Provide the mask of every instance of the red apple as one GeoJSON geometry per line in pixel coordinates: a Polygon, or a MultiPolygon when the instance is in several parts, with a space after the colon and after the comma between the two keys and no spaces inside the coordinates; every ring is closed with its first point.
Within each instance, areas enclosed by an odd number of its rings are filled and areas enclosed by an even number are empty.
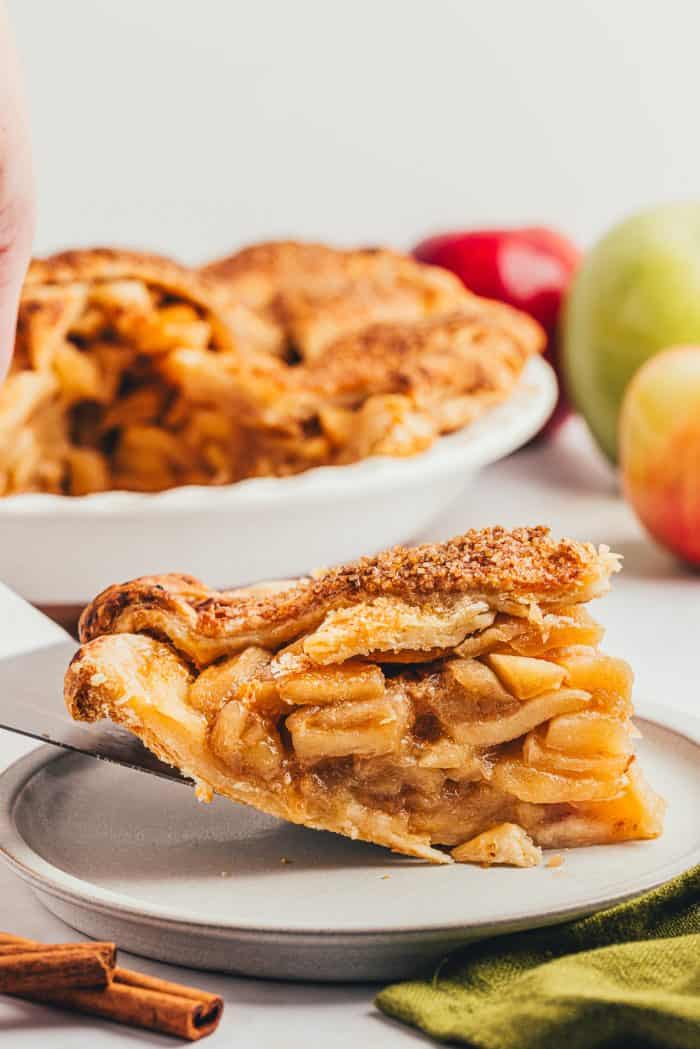
{"type": "Polygon", "coordinates": [[[619,436],[622,473],[625,494],[648,531],[663,545],[690,563],[700,566],[700,346],[681,346],[669,349],[649,359],[636,373],[626,390],[622,405],[619,436]]]}
{"type": "Polygon", "coordinates": [[[512,229],[456,232],[437,236],[422,241],[414,250],[414,256],[423,262],[444,267],[457,274],[470,290],[485,297],[500,300],[528,313],[538,321],[546,331],[548,341],[545,356],[553,366],[559,379],[560,391],[557,406],[545,429],[551,432],[567,417],[571,410],[563,390],[559,362],[558,325],[561,306],[581,255],[575,245],[561,234],[545,228],[517,228],[512,229]]]}

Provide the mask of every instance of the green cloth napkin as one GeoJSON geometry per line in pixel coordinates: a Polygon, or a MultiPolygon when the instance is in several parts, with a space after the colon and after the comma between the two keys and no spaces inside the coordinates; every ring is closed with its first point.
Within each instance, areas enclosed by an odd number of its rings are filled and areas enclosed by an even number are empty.
{"type": "Polygon", "coordinates": [[[588,917],[554,927],[508,935],[470,945],[442,963],[431,980],[418,980],[390,986],[379,994],[375,1003],[384,1013],[418,1027],[439,1040],[453,1040],[484,1049],[631,1049],[642,1046],[669,1049],[700,1049],[700,866],[647,894],[588,917]]]}

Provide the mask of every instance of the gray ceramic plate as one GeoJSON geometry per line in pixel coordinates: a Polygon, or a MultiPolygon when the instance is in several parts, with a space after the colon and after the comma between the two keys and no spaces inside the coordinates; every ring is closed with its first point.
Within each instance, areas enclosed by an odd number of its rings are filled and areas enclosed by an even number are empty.
{"type": "Polygon", "coordinates": [[[563,867],[515,870],[458,865],[436,868],[330,834],[298,828],[221,799],[202,807],[187,787],[45,746],[21,759],[0,777],[0,847],[5,858],[51,911],[81,932],[114,941],[134,953],[193,967],[267,977],[312,980],[386,980],[415,974],[469,939],[555,922],[588,913],[657,885],[700,861],[700,721],[655,707],[641,724],[640,758],[650,781],[670,800],[666,832],[658,841],[566,851],[563,867]]]}

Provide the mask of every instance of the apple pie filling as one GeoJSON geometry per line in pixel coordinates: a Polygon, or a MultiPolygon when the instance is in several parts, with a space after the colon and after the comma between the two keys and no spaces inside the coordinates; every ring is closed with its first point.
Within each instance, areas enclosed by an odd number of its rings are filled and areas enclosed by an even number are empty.
{"type": "Polygon", "coordinates": [[[252,646],[203,672],[189,691],[189,703],[207,717],[209,747],[234,775],[256,778],[266,788],[279,789],[290,775],[303,810],[324,812],[339,800],[388,815],[412,835],[454,847],[502,821],[514,821],[538,843],[559,847],[578,844],[583,833],[588,843],[655,835],[659,828],[655,806],[646,811],[644,790],[633,766],[631,711],[632,675],[626,663],[603,654],[597,648],[602,632],[583,609],[565,608],[539,629],[507,615],[489,615],[490,624],[463,640],[469,656],[460,655],[460,644],[425,663],[417,651],[378,652],[323,665],[312,660],[322,629],[274,654],[252,646]],[[606,803],[613,802],[615,820],[606,821],[606,803]]]}
{"type": "MultiPolygon", "coordinates": [[[[201,798],[216,791],[306,826],[329,829],[437,862],[456,860],[529,866],[539,861],[540,847],[567,847],[654,837],[661,833],[664,803],[644,782],[633,754],[632,672],[626,663],[599,650],[603,632],[582,603],[524,600],[505,592],[400,597],[367,593],[361,599],[298,618],[296,636],[282,638],[274,623],[266,622],[252,642],[250,632],[219,625],[219,646],[205,645],[193,627],[172,629],[184,614],[155,615],[156,594],[141,620],[121,602],[114,622],[81,648],[67,675],[66,700],[74,717],[90,720],[106,715],[135,731],[156,753],[195,778],[201,798]]],[[[218,624],[238,611],[232,594],[225,609],[215,609],[218,624]]],[[[280,607],[291,591],[278,595],[280,607]]]]}

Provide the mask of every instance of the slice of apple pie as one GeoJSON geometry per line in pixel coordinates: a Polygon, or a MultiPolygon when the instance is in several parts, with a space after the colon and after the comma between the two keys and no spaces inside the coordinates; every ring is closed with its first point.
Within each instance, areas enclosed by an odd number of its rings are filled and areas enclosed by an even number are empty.
{"type": "Polygon", "coordinates": [[[644,782],[634,758],[630,667],[599,650],[602,632],[584,605],[606,591],[619,562],[606,548],[552,538],[546,528],[472,531],[442,544],[396,549],[297,582],[218,593],[185,575],[144,578],[107,589],[86,608],[81,621],[82,646],[67,672],[65,697],[73,718],[90,721],[108,717],[137,734],[159,757],[195,779],[200,799],[218,793],[297,823],[344,834],[437,862],[450,862],[449,847],[456,859],[529,865],[538,861],[540,846],[563,847],[654,837],[661,833],[664,803],[644,782]]]}

